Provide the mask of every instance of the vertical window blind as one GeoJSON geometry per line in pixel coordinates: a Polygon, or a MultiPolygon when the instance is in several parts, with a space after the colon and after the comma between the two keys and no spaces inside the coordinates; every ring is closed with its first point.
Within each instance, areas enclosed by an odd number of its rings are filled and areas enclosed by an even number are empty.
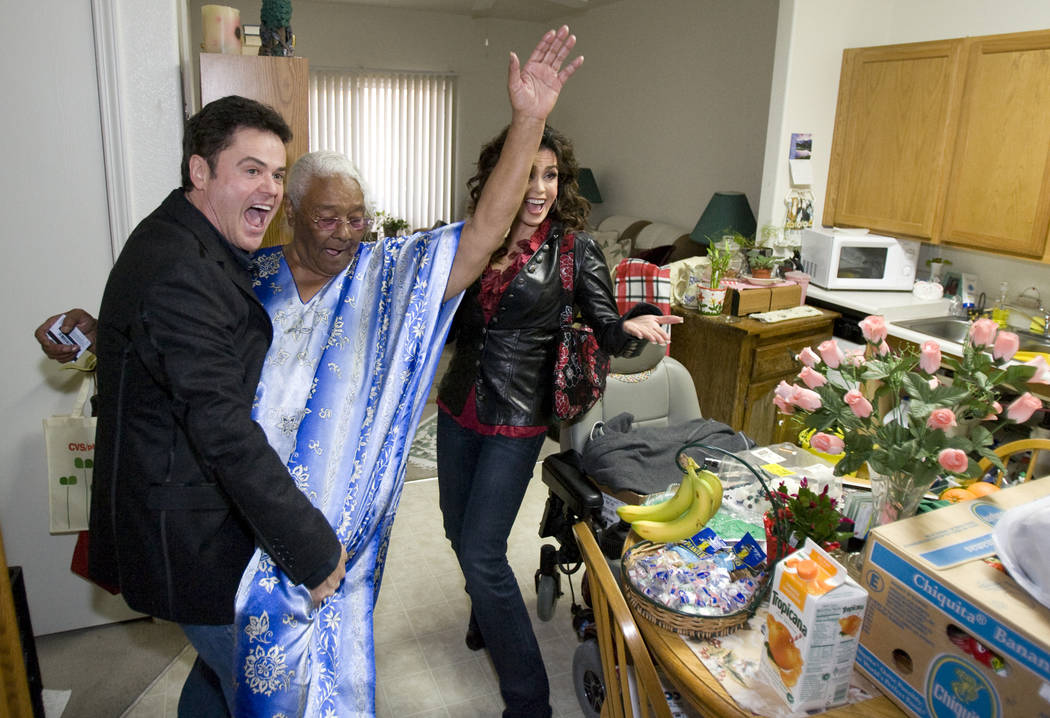
{"type": "Polygon", "coordinates": [[[406,220],[411,228],[429,227],[438,220],[451,221],[453,169],[453,126],[456,84],[454,75],[446,74],[343,70],[315,70],[310,72],[310,149],[341,151],[354,161],[371,188],[377,210],[406,220]]]}

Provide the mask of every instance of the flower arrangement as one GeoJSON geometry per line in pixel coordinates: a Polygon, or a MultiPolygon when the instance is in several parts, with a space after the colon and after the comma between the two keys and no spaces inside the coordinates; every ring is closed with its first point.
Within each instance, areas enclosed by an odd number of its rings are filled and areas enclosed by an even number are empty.
{"type": "Polygon", "coordinates": [[[837,508],[837,501],[829,496],[827,486],[819,494],[809,488],[807,478],[802,478],[797,493],[791,494],[783,481],[774,493],[776,508],[769,511],[763,518],[767,536],[767,555],[777,558],[775,523],[777,519],[786,524],[789,530],[784,532],[788,538],[786,553],[790,553],[795,547],[803,545],[806,538],[811,538],[827,550],[834,550],[841,547],[853,534],[853,521],[843,516],[837,508]]]}
{"type": "Polygon", "coordinates": [[[801,384],[779,383],[773,399],[781,413],[798,415],[806,426],[816,430],[809,443],[819,451],[843,457],[835,465],[835,475],[851,474],[866,463],[873,474],[888,477],[880,506],[882,522],[909,515],[938,476],[951,475],[968,481],[977,477],[977,460],[984,457],[1000,468],[1002,461],[991,452],[994,434],[1006,424],[1026,422],[1043,402],[1025,389],[1028,383],[1050,384],[1050,366],[1041,356],[1022,364],[1010,362],[1020,345],[1017,334],[1001,330],[991,319],[979,319],[972,324],[961,358],[943,355],[936,341],[923,342],[920,351],[892,351],[886,342],[887,330],[884,316],[870,316],[859,322],[867,347],[845,354],[834,340],[825,341],[814,350],[808,347],[799,354],[801,384]],[[1004,387],[1020,395],[1004,409],[1000,401],[1004,387]],[[951,370],[953,378],[946,381],[939,370],[951,370]]]}

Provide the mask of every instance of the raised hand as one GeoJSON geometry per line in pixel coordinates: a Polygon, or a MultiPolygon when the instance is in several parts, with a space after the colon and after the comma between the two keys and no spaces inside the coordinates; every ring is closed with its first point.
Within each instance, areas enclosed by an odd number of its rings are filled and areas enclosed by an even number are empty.
{"type": "Polygon", "coordinates": [[[542,38],[523,67],[515,53],[511,52],[508,77],[508,91],[513,110],[524,115],[545,120],[555,105],[563,85],[582,64],[585,58],[578,56],[563,68],[562,66],[576,42],[576,37],[570,34],[568,26],[562,26],[558,31],[550,30],[542,38]]]}

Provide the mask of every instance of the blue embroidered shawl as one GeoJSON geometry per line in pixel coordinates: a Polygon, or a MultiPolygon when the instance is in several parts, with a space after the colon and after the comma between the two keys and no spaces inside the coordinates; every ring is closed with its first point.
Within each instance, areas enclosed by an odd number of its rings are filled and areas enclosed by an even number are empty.
{"type": "Polygon", "coordinates": [[[459,298],[441,302],[462,228],[461,223],[430,232],[362,245],[346,273],[334,279],[307,303],[302,303],[279,247],[260,251],[254,260],[255,290],[273,320],[275,336],[262,373],[253,414],[286,464],[298,487],[325,513],[348,552],[347,576],[338,592],[314,610],[306,587],[292,585],[269,557],[257,550],[242,579],[236,602],[236,715],[290,718],[294,716],[372,716],[375,711],[375,678],[372,616],[391,528],[403,482],[407,456],[459,298]]]}

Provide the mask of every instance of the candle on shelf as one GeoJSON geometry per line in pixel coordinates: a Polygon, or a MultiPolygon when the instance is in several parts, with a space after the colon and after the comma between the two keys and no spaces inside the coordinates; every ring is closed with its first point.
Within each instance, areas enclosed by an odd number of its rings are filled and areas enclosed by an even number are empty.
{"type": "Polygon", "coordinates": [[[202,17],[202,31],[203,41],[201,47],[206,53],[242,54],[242,36],[238,8],[218,5],[205,5],[201,7],[202,17]]]}

